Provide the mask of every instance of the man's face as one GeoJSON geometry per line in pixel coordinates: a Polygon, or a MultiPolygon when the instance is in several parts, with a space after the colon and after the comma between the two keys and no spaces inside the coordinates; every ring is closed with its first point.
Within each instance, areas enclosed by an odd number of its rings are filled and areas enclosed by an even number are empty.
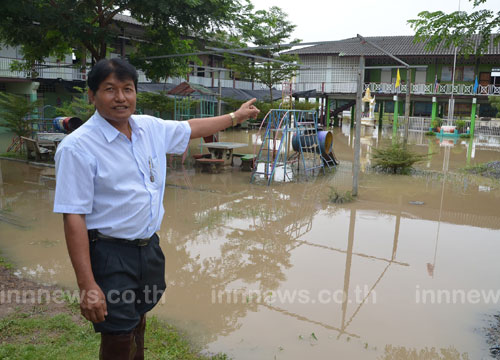
{"type": "Polygon", "coordinates": [[[99,112],[101,116],[110,121],[119,123],[128,122],[129,117],[135,112],[136,106],[136,93],[134,83],[130,78],[130,80],[120,81],[113,73],[106,78],[100,85],[98,89],[95,93],[89,90],[89,98],[99,112]]]}

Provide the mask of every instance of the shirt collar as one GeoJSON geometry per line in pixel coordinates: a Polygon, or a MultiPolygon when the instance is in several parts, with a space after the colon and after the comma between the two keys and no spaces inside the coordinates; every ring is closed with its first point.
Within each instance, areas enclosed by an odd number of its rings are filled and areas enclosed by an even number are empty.
{"type": "MultiPolygon", "coordinates": [[[[119,136],[120,132],[114,127],[105,119],[101,116],[97,110],[94,115],[94,118],[98,126],[108,142],[109,143],[116,139],[119,136]]],[[[143,130],[139,123],[134,120],[132,116],[128,119],[133,133],[137,133],[143,130]]]]}

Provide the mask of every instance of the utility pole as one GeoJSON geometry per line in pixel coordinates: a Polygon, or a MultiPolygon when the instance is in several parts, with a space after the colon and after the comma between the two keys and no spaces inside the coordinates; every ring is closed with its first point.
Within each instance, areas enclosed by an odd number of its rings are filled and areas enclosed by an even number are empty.
{"type": "Polygon", "coordinates": [[[221,70],[219,70],[218,73],[218,109],[217,107],[218,113],[217,111],[218,116],[221,116],[222,112],[221,105],[222,92],[221,87],[221,70]]]}
{"type": "Polygon", "coordinates": [[[357,197],[358,193],[358,180],[360,168],[360,145],[361,127],[362,105],[363,105],[362,98],[363,88],[365,69],[365,58],[362,54],[359,61],[358,78],[357,88],[356,103],[356,109],[355,114],[356,118],[355,129],[355,138],[354,155],[353,172],[353,176],[352,195],[357,197]]]}

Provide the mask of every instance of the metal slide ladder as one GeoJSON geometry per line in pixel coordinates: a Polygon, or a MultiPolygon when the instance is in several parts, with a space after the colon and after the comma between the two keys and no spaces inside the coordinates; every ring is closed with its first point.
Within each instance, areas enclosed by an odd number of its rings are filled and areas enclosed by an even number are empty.
{"type": "Polygon", "coordinates": [[[273,180],[290,181],[302,171],[306,176],[313,175],[316,170],[324,169],[324,165],[328,165],[327,159],[322,158],[318,137],[317,124],[317,114],[313,111],[290,110],[284,109],[271,109],[263,120],[258,134],[262,133],[263,126],[267,123],[259,151],[255,152],[257,144],[254,148],[255,159],[252,173],[251,182],[264,178],[269,186],[273,180]],[[297,152],[290,151],[290,146],[294,138],[299,148],[297,152]]]}
{"type": "MultiPolygon", "coordinates": [[[[288,110],[273,109],[268,112],[259,129],[259,133],[261,133],[263,125],[267,122],[266,129],[262,138],[262,143],[255,159],[252,173],[251,182],[255,181],[257,177],[263,176],[268,185],[273,181],[276,167],[280,164],[279,159],[285,156],[280,156],[284,138],[288,132],[282,128],[283,122],[286,128],[288,122],[282,120],[286,120],[288,110]],[[281,131],[281,136],[278,136],[281,131]]],[[[286,176],[286,162],[283,162],[284,176],[286,176]]]]}

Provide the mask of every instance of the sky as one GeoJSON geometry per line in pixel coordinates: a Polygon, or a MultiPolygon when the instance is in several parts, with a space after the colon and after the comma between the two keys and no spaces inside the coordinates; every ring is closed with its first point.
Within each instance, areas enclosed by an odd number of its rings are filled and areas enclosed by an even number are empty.
{"type": "MultiPolygon", "coordinates": [[[[321,0],[251,0],[257,9],[267,9],[272,6],[277,6],[283,9],[289,16],[289,20],[297,26],[292,38],[298,38],[305,42],[338,40],[353,37],[358,33],[364,36],[413,35],[414,32],[407,23],[407,20],[417,18],[418,13],[425,10],[430,11],[440,10],[447,13],[458,10],[460,1],[461,10],[470,12],[472,8],[472,1],[464,0],[321,0]]],[[[484,5],[477,8],[486,8],[496,11],[500,10],[500,0],[488,0],[484,5]]]]}

